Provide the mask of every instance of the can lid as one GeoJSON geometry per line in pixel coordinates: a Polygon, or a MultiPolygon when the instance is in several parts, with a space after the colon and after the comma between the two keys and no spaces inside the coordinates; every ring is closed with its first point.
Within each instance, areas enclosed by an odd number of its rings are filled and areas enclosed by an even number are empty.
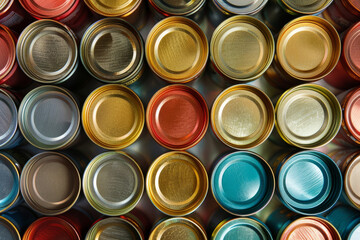
{"type": "Polygon", "coordinates": [[[261,10],[266,4],[269,0],[244,0],[240,1],[234,0],[212,0],[215,4],[217,6],[224,11],[235,15],[245,15],[250,14],[248,15],[254,14],[261,10]]]}
{"type": "Polygon", "coordinates": [[[0,216],[0,235],[3,239],[10,240],[21,240],[21,238],[20,234],[18,230],[13,223],[4,217],[0,216]]]}
{"type": "Polygon", "coordinates": [[[360,155],[357,155],[349,164],[346,169],[344,177],[344,188],[345,192],[349,199],[353,204],[359,208],[360,208],[360,188],[359,184],[360,178],[360,155]]]}
{"type": "Polygon", "coordinates": [[[253,17],[247,16],[234,16],[222,22],[215,30],[212,36],[210,46],[210,54],[213,61],[219,71],[226,76],[234,80],[243,81],[248,81],[257,79],[265,72],[270,65],[273,59],[275,50],[275,45],[273,37],[270,31],[264,23],[253,17]]]}
{"type": "Polygon", "coordinates": [[[144,178],[140,168],[134,159],[133,159],[124,152],[106,152],[95,157],[88,165],[84,173],[83,180],[83,188],[85,196],[89,203],[99,212],[106,215],[116,216],[125,214],[133,209],[140,200],[144,190],[144,178]]]}
{"type": "Polygon", "coordinates": [[[19,65],[27,76],[41,83],[60,83],[68,79],[76,69],[78,64],[78,54],[77,45],[74,33],[65,25],[57,21],[44,19],[36,21],[27,26],[22,32],[18,40],[16,51],[19,65]]]}
{"type": "Polygon", "coordinates": [[[8,92],[2,89],[0,89],[0,112],[2,113],[0,121],[0,148],[4,146],[9,142],[11,141],[14,135],[15,135],[18,128],[18,124],[17,115],[18,115],[17,108],[17,104],[8,92]]]}
{"type": "Polygon", "coordinates": [[[170,218],[161,222],[154,228],[149,237],[149,240],[155,240],[159,239],[163,240],[184,239],[204,240],[208,238],[207,237],[205,231],[200,224],[191,219],[182,217],[178,217],[174,218],[170,218]]]}
{"type": "Polygon", "coordinates": [[[46,85],[35,88],[25,96],[20,105],[18,118],[20,130],[29,143],[41,149],[50,150],[57,149],[65,147],[71,143],[78,134],[80,123],[80,113],[76,101],[66,89],[55,86],[46,85]]]}
{"type": "Polygon", "coordinates": [[[74,3],[75,5],[76,0],[70,0],[54,1],[32,0],[18,0],[25,9],[27,11],[32,15],[33,15],[39,18],[55,18],[64,14],[73,7],[74,3]]]}
{"type": "Polygon", "coordinates": [[[20,178],[20,186],[23,197],[27,204],[34,210],[45,215],[56,215],[64,212],[70,209],[74,205],[78,198],[81,190],[81,181],[80,174],[74,163],[69,158],[62,154],[54,152],[42,152],[31,158],[25,165],[20,178]]]}
{"type": "Polygon", "coordinates": [[[183,83],[193,80],[199,76],[206,66],[208,55],[208,44],[206,36],[199,26],[193,21],[184,17],[168,17],[161,21],[152,28],[147,38],[146,45],[146,57],[150,67],[159,77],[167,81],[177,83],[183,83]]]}
{"type": "Polygon", "coordinates": [[[211,124],[215,134],[222,142],[231,147],[237,149],[245,149],[252,148],[260,144],[266,140],[272,131],[275,122],[274,113],[274,109],[271,101],[266,94],[257,88],[247,85],[236,85],[226,89],[221,93],[219,95],[214,102],[211,111],[211,124]]]}
{"type": "Polygon", "coordinates": [[[163,12],[167,15],[171,15],[184,16],[190,15],[195,12],[199,10],[205,3],[207,1],[203,0],[182,1],[166,0],[149,0],[149,3],[162,12],[163,12]]]}
{"type": "Polygon", "coordinates": [[[301,148],[305,148],[309,149],[319,147],[324,145],[331,141],[337,134],[341,125],[342,118],[341,107],[335,96],[327,89],[318,85],[312,84],[303,84],[292,88],[283,93],[276,104],[275,111],[275,125],[281,137],[288,143],[301,148]]]}
{"type": "Polygon", "coordinates": [[[276,56],[284,71],[294,78],[306,81],[313,81],[321,79],[333,70],[339,60],[341,49],[341,42],[338,34],[335,28],[328,22],[320,17],[312,16],[304,16],[295,19],[285,25],[279,34],[277,42],[277,49],[276,56]]]}
{"type": "Polygon", "coordinates": [[[141,240],[143,239],[142,234],[136,226],[131,222],[123,218],[119,217],[111,217],[101,220],[93,225],[86,235],[85,240],[91,240],[114,239],[128,239],[141,240]]]}
{"type": "Polygon", "coordinates": [[[212,193],[215,199],[223,209],[235,215],[242,216],[252,215],[265,207],[269,202],[274,194],[275,186],[275,179],[272,169],[264,159],[258,155],[254,153],[246,151],[239,151],[227,155],[220,160],[216,165],[211,176],[211,183],[212,193]]]}
{"type": "Polygon", "coordinates": [[[122,19],[116,18],[108,18],[97,21],[89,27],[82,38],[80,50],[81,59],[84,65],[92,75],[101,81],[112,83],[125,83],[133,78],[142,69],[144,58],[144,44],[140,33],[131,25],[122,19]]]}
{"type": "Polygon", "coordinates": [[[357,0],[349,0],[349,2],[359,13],[360,11],[360,2],[357,0]]]}
{"type": "Polygon", "coordinates": [[[14,0],[0,0],[0,12],[6,9],[4,8],[12,1],[14,0]]]}
{"type": "Polygon", "coordinates": [[[202,139],[206,132],[208,125],[209,117],[207,105],[201,94],[194,89],[185,85],[179,85],[175,84],[164,87],[154,94],[149,103],[147,108],[146,119],[149,132],[158,143],[167,148],[175,150],[182,150],[187,149],[197,144],[202,139]]]}
{"type": "Polygon", "coordinates": [[[346,129],[350,132],[351,136],[352,136],[358,141],[360,141],[360,113],[358,110],[360,106],[360,88],[357,88],[352,91],[348,96],[347,94],[346,101],[342,104],[343,110],[343,116],[346,129]]]}
{"type": "Polygon", "coordinates": [[[206,170],[202,163],[194,156],[186,152],[178,151],[172,151],[164,154],[160,156],[153,162],[148,171],[146,179],[146,189],[149,197],[153,204],[161,211],[168,215],[175,216],[181,216],[189,214],[197,209],[204,200],[208,191],[208,178],[206,170]]]}
{"type": "Polygon", "coordinates": [[[358,224],[353,228],[349,234],[348,238],[346,239],[351,240],[355,240],[360,239],[360,223],[358,224]]]}
{"type": "Polygon", "coordinates": [[[124,17],[128,15],[133,11],[141,4],[142,0],[117,0],[113,1],[103,0],[84,0],[84,1],[88,6],[91,9],[98,14],[109,17],[121,16],[124,17]]]}
{"type": "Polygon", "coordinates": [[[0,56],[0,80],[6,76],[12,69],[15,63],[16,55],[15,47],[16,47],[15,39],[13,37],[11,33],[11,30],[5,26],[1,24],[0,25],[0,50],[2,54],[0,56]]]}
{"type": "Polygon", "coordinates": [[[300,14],[307,14],[307,15],[319,13],[329,6],[332,2],[332,0],[281,0],[284,5],[289,9],[294,12],[300,14]]]}
{"type": "Polygon", "coordinates": [[[356,75],[360,77],[360,22],[358,22],[358,23],[351,27],[346,35],[344,39],[343,49],[343,53],[346,61],[352,72],[356,75]]]}

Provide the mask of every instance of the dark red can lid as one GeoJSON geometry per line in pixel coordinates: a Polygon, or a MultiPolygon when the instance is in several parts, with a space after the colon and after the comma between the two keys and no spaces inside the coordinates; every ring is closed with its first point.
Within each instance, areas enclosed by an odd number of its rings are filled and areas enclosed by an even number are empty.
{"type": "Polygon", "coordinates": [[[5,26],[0,24],[0,53],[1,51],[0,58],[0,80],[6,76],[11,70],[15,62],[15,56],[16,58],[15,51],[15,39],[14,39],[10,29],[5,26]]]}
{"type": "Polygon", "coordinates": [[[351,27],[344,38],[343,53],[347,64],[353,73],[359,77],[360,77],[360,22],[359,22],[352,27],[351,27]]]}

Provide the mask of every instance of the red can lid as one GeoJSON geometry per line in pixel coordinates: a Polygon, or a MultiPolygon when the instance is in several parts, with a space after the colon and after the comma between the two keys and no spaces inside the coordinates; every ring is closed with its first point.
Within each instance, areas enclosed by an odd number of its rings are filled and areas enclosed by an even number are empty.
{"type": "Polygon", "coordinates": [[[359,22],[352,27],[351,27],[345,37],[344,41],[343,52],[345,59],[345,60],[350,68],[355,74],[356,75],[360,77],[360,22],[359,22]]]}
{"type": "Polygon", "coordinates": [[[5,26],[0,24],[0,53],[1,51],[0,58],[0,79],[4,78],[11,70],[15,62],[16,55],[15,50],[15,39],[14,39],[10,29],[5,26]]]}
{"type": "Polygon", "coordinates": [[[56,217],[43,217],[32,223],[26,231],[23,237],[23,240],[61,240],[65,239],[70,240],[80,240],[80,236],[72,225],[63,219],[56,217]]]}
{"type": "Polygon", "coordinates": [[[351,91],[347,97],[347,99],[344,106],[343,105],[344,111],[344,119],[345,125],[347,129],[350,133],[356,140],[360,141],[360,88],[358,88],[352,91],[351,91]]]}
{"type": "Polygon", "coordinates": [[[358,0],[349,0],[349,2],[356,10],[360,12],[360,1],[358,0]]]}
{"type": "Polygon", "coordinates": [[[39,18],[54,18],[59,16],[67,12],[75,4],[76,0],[19,0],[22,6],[32,15],[39,18]]]}
{"type": "Polygon", "coordinates": [[[192,88],[184,85],[170,85],[159,90],[152,98],[149,103],[147,110],[147,125],[150,133],[159,144],[167,148],[175,150],[182,150],[190,148],[199,142],[206,132],[209,118],[207,104],[199,92],[192,88]]]}

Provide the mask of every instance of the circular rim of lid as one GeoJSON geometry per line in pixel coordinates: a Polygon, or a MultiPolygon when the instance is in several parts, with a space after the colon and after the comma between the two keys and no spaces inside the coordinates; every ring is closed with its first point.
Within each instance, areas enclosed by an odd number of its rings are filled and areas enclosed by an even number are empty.
{"type": "Polygon", "coordinates": [[[13,2],[15,1],[13,0],[0,0],[0,16],[4,13],[11,7],[13,2]]]}
{"type": "Polygon", "coordinates": [[[149,0],[149,2],[154,8],[156,10],[164,15],[183,16],[189,16],[193,14],[194,14],[205,5],[206,0],[195,0],[190,2],[190,4],[185,4],[185,6],[177,7],[169,5],[171,4],[166,4],[166,0],[149,0]]]}
{"type": "Polygon", "coordinates": [[[358,102],[360,103],[360,88],[356,88],[347,94],[342,104],[343,114],[343,121],[345,126],[343,126],[344,130],[347,132],[358,141],[360,141],[360,129],[356,129],[356,128],[353,123],[351,115],[352,111],[353,110],[357,110],[352,108],[356,108],[355,104],[358,102]]]}
{"type": "MultiPolygon", "coordinates": [[[[281,0],[281,3],[285,5],[285,8],[287,8],[294,12],[298,14],[305,15],[313,15],[321,12],[327,8],[333,1],[334,0],[323,0],[325,1],[321,6],[321,7],[315,10],[309,11],[305,11],[300,9],[296,9],[295,7],[290,5],[289,0],[281,0]]],[[[311,3],[310,6],[312,5],[311,3]]]]}
{"type": "Polygon", "coordinates": [[[10,52],[11,55],[7,57],[7,62],[5,68],[7,70],[0,69],[0,84],[2,79],[7,76],[6,75],[10,73],[16,63],[16,39],[11,32],[11,30],[7,27],[1,24],[0,25],[0,32],[1,30],[3,31],[7,34],[5,35],[0,35],[1,38],[5,38],[5,39],[9,44],[8,48],[10,52]]]}
{"type": "MultiPolygon", "coordinates": [[[[254,8],[249,8],[253,10],[252,11],[246,10],[248,11],[244,11],[245,8],[245,10],[250,7],[249,6],[251,4],[246,5],[242,7],[236,7],[236,5],[231,5],[233,4],[229,3],[226,4],[227,1],[225,0],[211,0],[216,7],[222,12],[228,13],[227,16],[230,12],[230,14],[235,15],[253,15],[260,11],[265,6],[268,1],[269,0],[261,0],[261,4],[260,4],[254,8]],[[236,10],[239,9],[241,10],[236,10]]],[[[253,0],[253,2],[257,2],[254,0],[253,0]]]]}
{"type": "Polygon", "coordinates": [[[110,6],[108,6],[100,0],[84,0],[85,4],[93,11],[98,14],[107,17],[121,17],[123,18],[129,16],[132,12],[136,11],[142,2],[142,0],[127,0],[127,4],[125,5],[126,9],[122,9],[119,5],[118,8],[112,10],[110,6]]]}
{"type": "Polygon", "coordinates": [[[344,178],[343,182],[344,187],[344,191],[349,201],[358,209],[360,209],[360,193],[355,193],[351,186],[352,185],[351,182],[350,178],[352,174],[352,170],[357,167],[358,169],[360,166],[356,166],[359,165],[360,165],[360,156],[358,153],[350,162],[346,167],[345,172],[343,178],[344,178]]]}
{"type": "MultiPolygon", "coordinates": [[[[18,122],[19,128],[24,138],[32,145],[40,149],[45,150],[54,150],[68,147],[76,138],[80,130],[80,119],[81,117],[79,108],[77,103],[75,99],[72,95],[67,89],[60,87],[52,85],[42,85],[32,90],[26,94],[21,103],[19,107],[18,114],[18,122]],[[37,106],[31,104],[36,100],[40,100],[50,93],[54,94],[54,96],[58,95],[58,96],[67,101],[67,103],[72,105],[72,110],[75,110],[74,119],[75,117],[75,123],[72,123],[73,130],[71,134],[66,141],[62,141],[56,140],[60,143],[54,144],[45,143],[47,142],[42,139],[41,142],[39,136],[34,135],[35,131],[31,130],[32,134],[28,130],[33,128],[26,119],[30,116],[29,111],[32,107],[37,106]]],[[[71,129],[71,124],[68,128],[71,129]]],[[[65,134],[63,133],[61,136],[65,134]]]]}
{"type": "Polygon", "coordinates": [[[41,19],[29,24],[20,34],[16,47],[16,56],[21,70],[30,78],[37,82],[45,84],[59,84],[67,80],[74,74],[78,66],[78,48],[75,34],[70,28],[60,22],[49,19],[41,19]],[[35,41],[48,34],[49,32],[65,41],[69,50],[69,55],[66,63],[61,69],[54,71],[46,71],[37,66],[32,56],[32,49],[34,46],[35,41]],[[46,28],[50,28],[47,31],[46,28]]]}
{"type": "MultiPolygon", "coordinates": [[[[227,77],[233,80],[239,81],[239,83],[243,82],[250,81],[257,79],[268,69],[271,64],[274,57],[275,51],[275,42],[271,32],[265,24],[259,20],[251,16],[241,15],[237,15],[239,16],[234,16],[227,19],[217,26],[212,35],[210,43],[210,55],[212,61],[220,72],[227,77]],[[232,72],[229,66],[227,70],[220,66],[219,62],[221,62],[221,56],[218,51],[215,50],[219,45],[225,38],[224,35],[228,35],[230,31],[234,32],[234,26],[230,26],[237,24],[245,24],[256,28],[262,35],[266,42],[266,46],[263,48],[269,48],[268,56],[262,56],[261,59],[266,57],[267,61],[263,63],[262,69],[258,69],[257,73],[252,76],[247,77],[243,78],[236,74],[236,68],[232,72]]],[[[251,32],[253,36],[256,36],[256,39],[260,45],[261,40],[258,38],[254,32],[251,32]]],[[[239,30],[244,31],[244,29],[239,26],[239,30]]],[[[265,43],[262,42],[261,45],[265,43]]]]}
{"type": "Polygon", "coordinates": [[[9,92],[5,90],[0,88],[0,101],[3,100],[9,108],[9,109],[13,116],[13,121],[11,121],[9,129],[7,130],[5,134],[1,135],[0,136],[0,148],[4,147],[5,146],[10,142],[14,139],[13,138],[17,132],[18,128],[18,113],[17,106],[18,104],[14,101],[13,97],[9,92]],[[5,98],[2,98],[1,94],[5,96],[5,98]]]}
{"type": "Polygon", "coordinates": [[[21,240],[21,236],[19,231],[13,223],[8,219],[2,216],[0,216],[0,223],[2,222],[7,225],[8,229],[14,230],[11,232],[17,236],[17,239],[15,240],[21,240]]]}
{"type": "Polygon", "coordinates": [[[125,214],[131,211],[137,205],[141,198],[143,194],[145,186],[144,177],[140,167],[134,159],[124,152],[105,152],[98,155],[93,158],[87,166],[84,172],[83,177],[83,191],[86,198],[90,205],[96,210],[101,213],[105,215],[112,216],[116,216],[125,214]],[[106,162],[115,161],[120,161],[132,168],[131,169],[133,174],[138,176],[136,187],[136,192],[133,191],[130,195],[131,199],[126,198],[127,202],[131,201],[130,204],[123,203],[125,200],[113,203],[122,203],[121,207],[113,208],[107,207],[101,200],[101,195],[97,186],[96,189],[92,189],[91,185],[95,185],[94,180],[95,176],[99,173],[99,167],[105,167],[106,162]],[[95,197],[96,200],[94,200],[94,195],[95,197]]]}
{"type": "MultiPolygon", "coordinates": [[[[25,10],[30,14],[36,17],[37,18],[55,18],[59,17],[64,14],[66,14],[69,10],[73,8],[73,7],[76,3],[79,4],[79,0],[68,0],[62,1],[62,4],[56,8],[47,8],[44,6],[39,5],[36,0],[19,0],[20,3],[25,10]]],[[[49,1],[40,1],[43,2],[51,2],[49,1]]]]}
{"type": "Polygon", "coordinates": [[[95,22],[88,27],[81,40],[80,47],[80,57],[84,67],[92,76],[101,81],[107,83],[123,83],[125,84],[133,79],[143,69],[145,54],[144,43],[143,39],[138,30],[126,21],[119,18],[104,18],[95,22]],[[128,66],[118,72],[109,71],[103,68],[95,61],[95,57],[92,52],[94,51],[97,40],[108,33],[112,33],[116,27],[117,32],[126,36],[133,48],[133,52],[140,52],[132,60],[128,66]]]}
{"type": "MultiPolygon", "coordinates": [[[[185,150],[190,148],[194,146],[200,142],[203,138],[208,128],[209,122],[209,113],[206,101],[200,93],[195,89],[186,85],[177,84],[173,84],[164,87],[160,89],[153,95],[148,104],[146,111],[146,124],[149,131],[154,140],[162,146],[168,149],[173,150],[185,150]],[[154,124],[158,120],[154,119],[154,115],[158,115],[157,110],[159,106],[162,102],[159,103],[158,99],[162,100],[166,100],[166,96],[170,95],[172,91],[181,91],[191,97],[194,102],[198,103],[202,111],[202,116],[204,120],[199,128],[198,126],[199,131],[198,135],[190,139],[191,141],[188,140],[180,145],[170,141],[164,139],[166,134],[161,134],[162,130],[159,127],[160,123],[154,124]]],[[[174,95],[171,96],[173,99],[174,95]]]]}
{"type": "Polygon", "coordinates": [[[358,236],[359,235],[355,235],[354,234],[360,231],[360,223],[356,224],[358,225],[355,225],[351,231],[348,236],[348,240],[356,240],[354,239],[356,238],[352,239],[353,235],[355,236],[354,237],[358,236]],[[356,231],[357,229],[357,232],[356,231]]]}
{"type": "MultiPolygon", "coordinates": [[[[230,147],[239,150],[254,148],[264,142],[270,135],[274,127],[275,123],[275,111],[272,103],[269,97],[263,91],[256,87],[249,85],[242,85],[234,85],[223,90],[216,98],[213,103],[211,110],[210,116],[211,125],[212,129],[216,136],[221,142],[230,147]],[[226,99],[232,96],[232,92],[237,91],[246,91],[252,94],[262,100],[261,104],[263,105],[261,107],[267,115],[267,124],[263,127],[261,135],[256,139],[250,143],[246,144],[234,144],[227,140],[225,138],[218,129],[221,126],[216,126],[220,124],[217,123],[215,114],[219,108],[224,108],[225,102],[219,106],[221,100],[225,98],[226,99]]],[[[236,137],[233,138],[237,141],[236,137]]],[[[257,100],[256,98],[252,100],[257,100]]],[[[259,105],[259,102],[256,103],[259,105]]]]}
{"type": "Polygon", "coordinates": [[[143,104],[141,100],[137,94],[133,90],[128,87],[118,84],[107,84],[97,88],[89,94],[85,101],[83,105],[82,114],[82,125],[84,130],[86,134],[92,142],[101,147],[110,150],[118,150],[129,146],[137,140],[142,132],[144,127],[145,121],[145,112],[143,104]],[[118,142],[117,144],[105,142],[97,136],[99,134],[94,134],[94,129],[90,126],[92,121],[89,120],[90,114],[94,112],[91,111],[91,107],[95,100],[102,95],[106,96],[106,92],[114,90],[123,93],[127,94],[136,103],[135,107],[133,103],[133,108],[137,107],[140,115],[137,125],[136,131],[129,137],[127,143],[123,140],[118,142]]]}
{"type": "Polygon", "coordinates": [[[275,126],[278,133],[285,142],[291,145],[304,149],[312,149],[320,147],[325,145],[331,141],[337,134],[341,126],[342,118],[342,112],[340,104],[334,94],[324,87],[316,84],[301,84],[285,91],[280,97],[277,102],[275,106],[275,126]],[[330,126],[328,127],[333,134],[326,133],[321,139],[314,143],[308,144],[303,144],[296,142],[288,137],[286,137],[284,132],[282,128],[284,127],[279,122],[280,115],[286,114],[286,108],[283,112],[283,105],[293,98],[296,91],[306,91],[305,90],[312,91],[325,99],[316,98],[317,101],[323,100],[327,100],[333,112],[338,113],[338,116],[334,116],[338,121],[333,120],[327,122],[333,123],[335,122],[334,127],[330,128],[330,126]],[[323,141],[324,138],[327,138],[327,140],[323,141]]]}
{"type": "Polygon", "coordinates": [[[171,151],[163,154],[156,158],[151,165],[148,170],[146,178],[146,191],[149,198],[153,205],[160,211],[170,216],[175,216],[175,217],[188,215],[193,212],[202,204],[206,197],[209,189],[209,184],[207,172],[202,162],[198,158],[191,154],[187,152],[183,151],[171,151]],[[174,201],[169,199],[170,204],[164,204],[161,202],[166,202],[160,197],[167,198],[161,193],[156,193],[161,189],[158,185],[160,174],[159,170],[163,170],[171,161],[175,161],[179,161],[186,162],[186,164],[191,164],[192,170],[197,171],[196,177],[197,182],[197,186],[194,192],[189,199],[183,200],[184,204],[178,204],[174,201]],[[180,209],[170,208],[173,205],[184,207],[180,209]],[[182,155],[182,159],[176,159],[180,157],[173,158],[171,157],[176,155],[182,155]],[[151,186],[156,186],[155,189],[151,186]],[[198,189],[202,187],[204,189],[198,189]]]}
{"type": "MultiPolygon", "coordinates": [[[[275,181],[275,177],[272,169],[268,163],[259,155],[253,152],[249,151],[237,151],[226,155],[219,160],[214,167],[211,176],[211,189],[212,195],[220,207],[227,212],[234,215],[242,217],[249,216],[254,214],[260,211],[266,207],[274,195],[276,182],[275,181]],[[262,187],[262,197],[254,206],[254,204],[248,208],[240,208],[236,209],[236,202],[232,207],[227,204],[222,204],[219,198],[220,193],[215,193],[218,192],[217,188],[220,188],[223,193],[224,193],[222,185],[215,184],[215,179],[218,174],[224,175],[223,168],[228,166],[234,161],[238,162],[243,161],[247,162],[248,165],[252,165],[252,167],[257,168],[262,167],[265,172],[262,172],[268,176],[259,176],[259,178],[264,177],[263,179],[270,176],[271,179],[267,185],[271,186],[262,187]],[[235,159],[231,160],[232,157],[236,157],[237,155],[242,156],[246,155],[247,159],[244,158],[240,159],[235,159]],[[244,211],[249,211],[249,209],[255,209],[250,212],[241,212],[244,211]],[[255,164],[253,160],[257,161],[255,164]],[[253,165],[256,164],[257,166],[253,165]],[[216,172],[221,171],[218,173],[216,172]]],[[[260,186],[258,192],[252,197],[259,197],[260,186]]],[[[231,200],[227,199],[226,200],[231,204],[231,200]]],[[[249,200],[246,200],[248,205],[249,200]]],[[[259,174],[263,174],[258,172],[259,174]]]]}
{"type": "Polygon", "coordinates": [[[197,231],[198,233],[198,237],[199,235],[203,238],[198,239],[201,240],[201,239],[206,240],[207,236],[205,231],[203,227],[195,220],[191,218],[181,217],[172,217],[174,218],[169,218],[162,221],[157,224],[152,230],[149,236],[149,240],[157,240],[159,236],[157,235],[161,234],[161,235],[165,232],[167,228],[172,227],[173,224],[183,224],[187,225],[187,227],[197,231]]]}
{"type": "Polygon", "coordinates": [[[356,0],[355,1],[353,0],[349,0],[348,3],[355,9],[360,13],[360,4],[357,4],[356,6],[356,0]]]}
{"type": "MultiPolygon", "coordinates": [[[[360,78],[360,62],[356,63],[355,64],[353,60],[350,52],[354,51],[353,46],[355,40],[358,42],[356,42],[360,47],[360,22],[359,22],[355,24],[347,31],[347,32],[343,40],[342,53],[344,57],[344,59],[350,69],[352,73],[360,78]]],[[[358,49],[357,53],[360,54],[360,52],[358,49]]]]}
{"type": "MultiPolygon", "coordinates": [[[[48,216],[52,216],[60,214],[65,212],[69,210],[75,204],[79,197],[81,192],[81,176],[79,171],[74,162],[70,158],[63,154],[56,152],[42,152],[35,155],[27,161],[22,171],[20,178],[20,188],[23,198],[28,205],[35,211],[41,214],[48,216]],[[35,184],[35,182],[29,179],[33,179],[33,176],[29,176],[30,173],[37,174],[39,169],[33,169],[35,164],[41,162],[46,163],[44,159],[50,157],[59,157],[67,166],[72,168],[71,171],[73,175],[72,177],[78,184],[78,190],[75,189],[76,183],[74,183],[73,191],[65,200],[70,202],[62,208],[58,209],[48,209],[45,207],[41,206],[41,203],[37,202],[35,198],[31,195],[31,191],[29,190],[29,186],[35,184]],[[73,199],[70,203],[71,198],[72,197],[73,199]]],[[[51,205],[55,207],[59,203],[64,204],[64,200],[61,201],[51,205]]],[[[44,199],[39,199],[42,201],[47,201],[44,199]]],[[[35,188],[33,190],[37,192],[35,188]]],[[[38,197],[41,198],[41,196],[38,197]]]]}
{"type": "MultiPolygon", "coordinates": [[[[336,66],[340,58],[341,52],[341,41],[336,29],[326,20],[322,18],[315,16],[303,16],[295,19],[287,23],[281,30],[278,36],[276,44],[276,58],[284,71],[290,76],[296,79],[304,81],[314,81],[319,80],[323,78],[331,72],[336,66]],[[332,56],[327,56],[329,48],[325,51],[324,55],[326,55],[322,60],[323,63],[325,57],[329,60],[327,64],[322,63],[315,67],[318,73],[314,74],[314,67],[313,71],[304,69],[305,70],[297,70],[295,66],[292,68],[290,63],[287,63],[284,49],[288,41],[294,34],[294,32],[299,33],[299,26],[306,24],[311,24],[313,28],[316,28],[318,37],[327,44],[332,47],[332,56]],[[326,67],[320,71],[318,69],[320,65],[326,67]]],[[[307,30],[311,26],[302,26],[307,30]]]]}
{"type": "Polygon", "coordinates": [[[146,59],[150,68],[157,76],[166,81],[172,83],[185,83],[193,80],[199,77],[204,70],[206,66],[209,53],[209,48],[207,39],[204,33],[197,23],[190,19],[185,17],[177,16],[172,16],[164,19],[159,22],[153,26],[148,35],[146,40],[145,47],[145,53],[146,59]],[[157,63],[158,56],[153,47],[160,44],[159,37],[166,33],[169,33],[171,28],[176,28],[179,32],[179,29],[184,28],[180,31],[188,35],[192,34],[191,38],[195,41],[199,49],[197,58],[196,63],[186,69],[177,72],[170,69],[166,70],[166,67],[161,64],[162,63],[157,63]],[[197,65],[195,70],[193,65],[197,65]]]}

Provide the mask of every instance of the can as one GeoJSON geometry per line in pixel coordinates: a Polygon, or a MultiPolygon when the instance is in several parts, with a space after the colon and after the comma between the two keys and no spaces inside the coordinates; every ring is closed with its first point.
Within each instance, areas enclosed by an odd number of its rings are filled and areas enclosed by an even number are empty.
{"type": "Polygon", "coordinates": [[[334,0],[333,4],[330,5],[322,14],[324,18],[333,24],[336,29],[340,32],[342,32],[352,25],[353,24],[359,21],[360,15],[360,5],[359,1],[355,0],[334,0]]]}
{"type": "Polygon", "coordinates": [[[287,88],[302,83],[316,81],[322,79],[332,71],[338,62],[341,50],[341,42],[338,34],[334,27],[327,21],[317,16],[304,16],[295,19],[285,25],[279,33],[276,45],[276,54],[273,62],[264,75],[269,82],[279,88],[287,88]]]}
{"type": "Polygon", "coordinates": [[[0,24],[2,24],[8,27],[17,31],[21,31],[32,19],[31,18],[27,16],[27,14],[18,2],[19,1],[11,0],[2,0],[0,4],[0,24]]]}
{"type": "Polygon", "coordinates": [[[134,208],[140,200],[143,194],[144,188],[144,178],[141,169],[134,159],[124,152],[105,152],[95,157],[87,166],[83,176],[83,189],[85,197],[92,207],[99,212],[106,215],[115,216],[126,214],[134,208]]]}
{"type": "Polygon", "coordinates": [[[182,216],[190,214],[198,208],[204,200],[208,191],[208,178],[206,170],[201,161],[191,154],[183,151],[171,151],[160,156],[153,162],[148,171],[146,179],[146,190],[149,197],[154,206],[159,210],[164,213],[171,216],[182,216]]]}
{"type": "Polygon", "coordinates": [[[342,49],[340,59],[338,63],[332,72],[323,79],[331,85],[337,88],[344,89],[348,89],[352,87],[360,84],[360,64],[359,60],[360,55],[360,51],[358,46],[360,45],[360,20],[357,23],[347,30],[347,32],[342,35],[342,49]]]}
{"type": "Polygon", "coordinates": [[[160,78],[170,83],[185,83],[199,78],[204,71],[207,62],[209,49],[207,39],[204,33],[198,25],[193,21],[185,17],[173,16],[174,17],[169,17],[159,22],[151,29],[146,41],[146,59],[152,71],[160,78]]]}
{"type": "Polygon", "coordinates": [[[26,203],[35,211],[41,214],[50,216],[53,215],[57,215],[65,212],[73,206],[79,197],[81,189],[81,179],[79,171],[73,160],[62,154],[54,152],[42,152],[32,157],[25,165],[20,178],[20,187],[22,195],[26,203]]]}
{"type": "Polygon", "coordinates": [[[150,100],[147,107],[146,118],[147,128],[154,139],[162,146],[172,150],[184,150],[195,146],[204,136],[208,127],[209,115],[207,105],[204,99],[199,92],[192,88],[185,85],[176,84],[164,87],[157,91],[150,100]]]}
{"type": "Polygon", "coordinates": [[[43,85],[32,90],[25,96],[20,105],[18,116],[19,127],[25,139],[34,146],[41,149],[46,150],[64,149],[74,144],[80,134],[80,112],[76,101],[72,94],[67,89],[55,86],[47,85],[43,85]]]}
{"type": "Polygon", "coordinates": [[[275,181],[274,174],[268,163],[259,155],[249,151],[238,151],[229,154],[223,157],[216,163],[211,176],[211,188],[213,196],[220,206],[226,211],[237,216],[248,216],[254,214],[264,208],[270,201],[273,196],[275,189],[275,181]]]}
{"type": "Polygon", "coordinates": [[[113,150],[118,150],[127,147],[136,141],[142,132],[145,120],[144,107],[139,97],[128,87],[117,84],[108,84],[95,89],[87,98],[83,106],[82,115],[82,124],[85,131],[88,136],[94,143],[103,148],[113,150]]]}
{"type": "Polygon", "coordinates": [[[340,205],[331,210],[326,216],[326,219],[334,225],[343,239],[352,240],[359,239],[360,237],[360,214],[349,206],[340,205]]]}
{"type": "Polygon", "coordinates": [[[249,16],[234,16],[224,21],[217,27],[213,33],[210,44],[210,52],[211,66],[218,75],[218,82],[222,82],[224,81],[229,84],[248,82],[257,79],[265,72],[272,62],[274,56],[275,48],[274,40],[272,34],[265,24],[253,17],[249,16]]]}
{"type": "Polygon", "coordinates": [[[78,54],[76,38],[73,32],[68,27],[61,23],[53,20],[44,19],[36,21],[26,27],[20,35],[16,48],[17,59],[21,68],[28,77],[38,82],[46,84],[59,84],[70,80],[74,81],[74,79],[70,79],[74,74],[78,65],[78,54]]]}
{"type": "Polygon", "coordinates": [[[81,41],[80,49],[81,61],[89,73],[100,81],[107,83],[119,83],[127,85],[131,84],[139,79],[142,75],[144,71],[144,42],[139,32],[134,27],[124,20],[117,18],[105,18],[94,23],[87,29],[81,41]]]}
{"type": "Polygon", "coordinates": [[[270,135],[273,129],[275,120],[274,113],[274,108],[271,101],[266,94],[257,88],[249,85],[235,85],[226,89],[218,95],[213,104],[211,111],[211,125],[214,133],[223,143],[232,148],[237,149],[247,149],[255,147],[264,142],[270,135]]]}
{"type": "Polygon", "coordinates": [[[324,145],[330,142],[337,134],[340,128],[342,120],[341,107],[335,96],[328,90],[320,85],[312,84],[302,84],[285,91],[278,100],[275,107],[275,126],[278,131],[273,134],[278,134],[286,143],[296,147],[307,149],[313,149],[324,145]]]}

